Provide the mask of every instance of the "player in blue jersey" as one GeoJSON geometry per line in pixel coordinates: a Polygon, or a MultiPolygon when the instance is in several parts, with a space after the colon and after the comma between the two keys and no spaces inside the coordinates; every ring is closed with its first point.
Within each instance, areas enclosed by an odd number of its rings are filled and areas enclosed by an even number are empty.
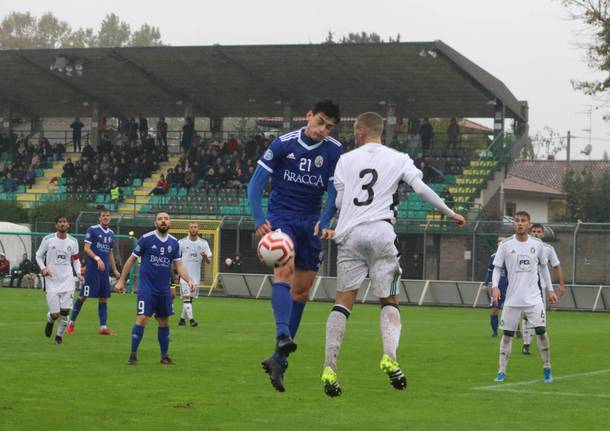
{"type": "Polygon", "coordinates": [[[73,334],[75,323],[84,303],[87,298],[98,298],[99,335],[113,335],[107,327],[107,300],[111,296],[110,279],[110,269],[117,280],[119,275],[112,249],[114,233],[109,227],[111,219],[110,211],[103,207],[98,210],[98,218],[99,224],[89,227],[85,236],[84,252],[86,256],[86,267],[84,277],[85,281],[80,290],[80,296],[75,300],[69,324],[66,333],[73,334]]]}
{"type": "MultiPolygon", "coordinates": [[[[490,320],[492,331],[492,337],[498,337],[498,315],[499,309],[501,309],[505,300],[508,283],[506,268],[504,265],[502,269],[498,288],[499,287],[501,295],[497,304],[491,300],[491,293],[490,296],[490,320]]],[[[493,263],[496,255],[495,251],[489,259],[487,272],[485,278],[485,289],[489,289],[491,286],[492,277],[494,269],[493,263]]],[[[497,246],[506,238],[503,237],[497,237],[497,246]]]]}
{"type": "Polygon", "coordinates": [[[141,259],[137,297],[137,318],[132,330],[131,354],[127,363],[134,366],[137,362],[137,350],[142,339],[148,319],[154,314],[158,322],[158,339],[161,355],[161,364],[170,365],[174,363],[168,355],[169,343],[169,318],[173,313],[173,305],[172,301],[176,294],[175,288],[170,288],[172,276],[172,262],[181,278],[186,281],[193,292],[198,288],[189,275],[181,260],[178,240],[168,233],[171,223],[169,215],[163,211],[155,216],[155,230],[147,233],[140,237],[132,254],[127,260],[116,286],[117,290],[123,290],[127,278],[131,268],[137,258],[141,259]]]}
{"type": "Polygon", "coordinates": [[[330,100],[321,100],[306,114],[307,126],[281,136],[273,141],[260,159],[248,186],[248,198],[256,226],[256,233],[260,237],[273,230],[279,229],[290,236],[295,246],[295,257],[284,266],[275,268],[272,289],[272,307],[276,324],[276,352],[262,362],[263,368],[270,375],[272,384],[280,393],[284,391],[283,377],[288,355],[297,349],[294,341],[305,305],[309,298],[309,292],[315,278],[321,259],[322,239],[329,239],[332,232],[328,228],[336,210],[335,203],[336,192],[333,183],[333,173],[342,151],[341,144],[328,135],[340,120],[339,107],[330,100]],[[261,207],[261,196],[270,177],[272,181],[267,216],[261,207]],[[321,215],[323,193],[328,192],[327,203],[321,215]]]}

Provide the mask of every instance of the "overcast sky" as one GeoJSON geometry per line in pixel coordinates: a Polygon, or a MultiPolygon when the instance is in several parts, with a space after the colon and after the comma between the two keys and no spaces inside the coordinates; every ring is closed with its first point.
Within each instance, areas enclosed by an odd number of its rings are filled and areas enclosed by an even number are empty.
{"type": "MultiPolygon", "coordinates": [[[[575,136],[588,137],[589,116],[578,112],[587,111],[593,105],[592,123],[593,157],[600,158],[605,150],[610,153],[610,122],[602,120],[605,115],[610,116],[610,102],[585,96],[572,89],[570,79],[590,79],[596,76],[586,66],[582,44],[586,41],[586,32],[581,25],[571,20],[559,0],[426,0],[326,1],[312,0],[308,2],[233,0],[185,0],[136,2],[109,0],[94,2],[23,0],[1,0],[0,5],[0,18],[13,11],[28,11],[37,16],[49,11],[75,28],[82,26],[97,28],[106,14],[115,13],[135,29],[145,22],[160,27],[163,42],[173,45],[320,43],[330,30],[337,36],[359,31],[376,32],[386,39],[399,33],[402,41],[423,41],[442,40],[504,82],[519,100],[528,100],[530,108],[530,130],[532,135],[548,126],[564,135],[570,129],[575,136]]],[[[574,139],[572,157],[583,159],[584,155],[577,155],[587,143],[588,139],[574,139]]]]}

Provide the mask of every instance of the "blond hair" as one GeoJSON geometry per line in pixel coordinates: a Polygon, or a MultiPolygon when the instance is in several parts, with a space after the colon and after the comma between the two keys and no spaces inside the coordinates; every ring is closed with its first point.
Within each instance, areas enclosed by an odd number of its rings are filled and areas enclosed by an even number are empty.
{"type": "Polygon", "coordinates": [[[377,137],[382,135],[383,131],[383,118],[378,114],[374,112],[365,112],[358,116],[355,122],[355,128],[362,128],[366,130],[368,136],[373,137],[377,137]]]}

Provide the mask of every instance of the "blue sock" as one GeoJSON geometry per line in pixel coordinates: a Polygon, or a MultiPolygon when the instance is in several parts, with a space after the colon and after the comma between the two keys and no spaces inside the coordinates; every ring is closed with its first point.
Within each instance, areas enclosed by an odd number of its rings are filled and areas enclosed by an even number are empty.
{"type": "Polygon", "coordinates": [[[70,319],[73,322],[75,322],[81,310],[83,303],[80,299],[78,296],[74,302],[72,311],[70,319]]]}
{"type": "Polygon", "coordinates": [[[98,305],[98,314],[99,318],[100,326],[105,326],[107,322],[107,303],[99,302],[98,305]]]}
{"type": "Polygon", "coordinates": [[[136,324],[135,323],[132,329],[132,337],[131,352],[135,354],[137,351],[140,343],[143,337],[145,328],[136,324]]]}
{"type": "Polygon", "coordinates": [[[294,339],[298,330],[301,320],[304,309],[306,304],[292,300],[292,307],[291,311],[289,327],[291,336],[294,339]]]}
{"type": "Polygon", "coordinates": [[[498,317],[497,315],[495,315],[490,316],[492,330],[494,334],[497,334],[498,328],[498,317]]]}
{"type": "Polygon", "coordinates": [[[276,324],[276,336],[283,334],[290,335],[289,323],[292,306],[290,287],[287,283],[279,282],[281,283],[273,283],[272,288],[272,308],[274,313],[276,324]]]}
{"type": "Polygon", "coordinates": [[[169,337],[170,332],[169,327],[160,327],[162,326],[158,327],[158,339],[160,347],[161,357],[162,358],[166,356],[168,351],[169,345],[170,340],[169,337]]]}
{"type": "Polygon", "coordinates": [[[287,361],[287,357],[285,356],[280,355],[277,351],[275,351],[273,356],[276,362],[282,365],[285,365],[287,361]]]}

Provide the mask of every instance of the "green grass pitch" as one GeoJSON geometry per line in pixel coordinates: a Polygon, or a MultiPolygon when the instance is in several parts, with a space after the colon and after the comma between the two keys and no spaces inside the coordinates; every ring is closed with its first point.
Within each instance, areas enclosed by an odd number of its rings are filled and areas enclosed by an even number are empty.
{"type": "Polygon", "coordinates": [[[542,368],[536,350],[529,358],[520,354],[520,340],[515,341],[506,384],[496,386],[492,381],[497,370],[498,341],[489,337],[488,310],[402,307],[403,330],[398,359],[410,382],[406,392],[395,391],[377,365],[381,356],[378,306],[357,305],[348,324],[339,363],[339,377],[344,393],[339,399],[328,399],[323,393],[319,377],[323,363],[325,323],[330,307],[328,303],[308,304],[297,340],[299,349],[291,358],[286,377],[287,393],[275,393],[258,363],[272,351],[274,328],[269,301],[216,298],[201,298],[193,304],[199,328],[177,327],[177,319],[172,319],[170,353],[177,365],[169,367],[160,365],[155,320],[150,321],[139,351],[140,364],[132,368],[125,365],[130,345],[130,329],[136,316],[134,295],[114,295],[109,304],[109,327],[118,334],[113,337],[97,336],[97,303],[91,299],[85,304],[74,333],[59,347],[43,335],[46,306],[43,292],[23,289],[0,289],[0,430],[288,430],[538,430],[610,430],[610,318],[609,314],[552,312],[548,315],[555,383],[542,384],[542,368]]]}

